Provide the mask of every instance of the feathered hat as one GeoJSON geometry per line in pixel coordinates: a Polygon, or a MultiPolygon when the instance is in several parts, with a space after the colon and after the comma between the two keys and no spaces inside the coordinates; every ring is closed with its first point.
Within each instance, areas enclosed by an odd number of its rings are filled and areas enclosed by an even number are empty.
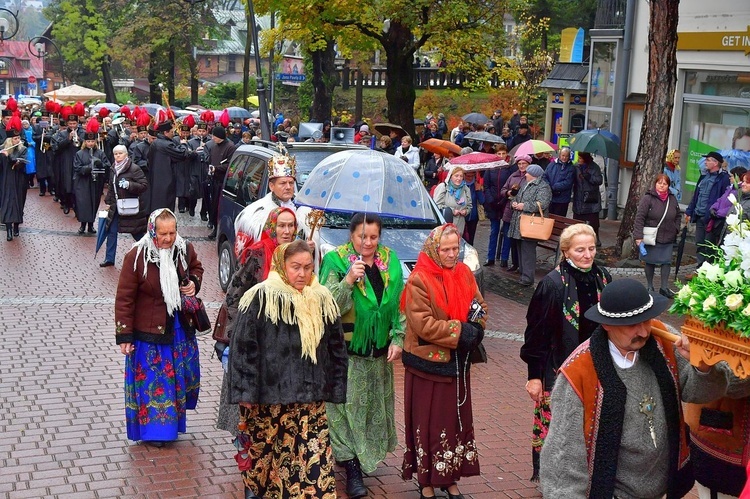
{"type": "Polygon", "coordinates": [[[110,112],[108,108],[104,107],[103,107],[98,111],[98,115],[101,120],[102,118],[102,120],[108,116],[109,116],[110,112]]]}
{"type": "Polygon", "coordinates": [[[159,109],[155,116],[154,124],[154,128],[159,132],[164,132],[172,130],[174,122],[168,118],[167,113],[163,109],[159,109]]]}
{"type": "Polygon", "coordinates": [[[79,121],[84,118],[85,114],[85,108],[82,102],[79,101],[74,104],[72,108],[72,112],[67,119],[70,121],[79,121]]]}
{"type": "Polygon", "coordinates": [[[230,121],[230,117],[227,109],[225,108],[221,114],[219,120],[219,121],[224,128],[228,128],[230,121]]]}
{"type": "Polygon", "coordinates": [[[215,120],[215,116],[213,112],[213,111],[207,109],[203,111],[200,115],[200,120],[204,126],[200,127],[201,123],[199,123],[199,128],[207,129],[207,125],[214,122],[215,120]]]}
{"type": "Polygon", "coordinates": [[[50,115],[59,113],[60,107],[59,103],[56,102],[51,100],[48,100],[45,104],[45,111],[50,114],[50,115]]]}
{"type": "Polygon", "coordinates": [[[119,111],[126,119],[131,120],[133,116],[131,110],[127,105],[123,105],[120,109],[119,111]]]}
{"type": "Polygon", "coordinates": [[[137,132],[146,132],[151,121],[150,116],[145,112],[140,112],[136,120],[137,132]]]}
{"type": "Polygon", "coordinates": [[[72,121],[76,121],[77,123],[77,117],[71,116],[73,112],[73,108],[71,106],[67,105],[62,107],[60,111],[61,117],[65,122],[72,121]]]}
{"type": "Polygon", "coordinates": [[[85,140],[97,140],[98,136],[99,128],[99,123],[96,117],[91,117],[86,125],[86,129],[84,137],[85,140]]]}
{"type": "Polygon", "coordinates": [[[18,111],[18,105],[16,100],[12,97],[10,97],[6,103],[6,107],[2,111],[2,115],[3,117],[8,116],[13,116],[14,112],[18,111]]]}
{"type": "Polygon", "coordinates": [[[6,126],[6,135],[9,137],[13,137],[20,136],[22,128],[22,124],[19,116],[13,115],[6,126]]]}
{"type": "Polygon", "coordinates": [[[183,131],[188,131],[192,129],[195,124],[195,120],[193,116],[192,115],[188,115],[183,118],[181,123],[180,126],[180,130],[183,131]]]}

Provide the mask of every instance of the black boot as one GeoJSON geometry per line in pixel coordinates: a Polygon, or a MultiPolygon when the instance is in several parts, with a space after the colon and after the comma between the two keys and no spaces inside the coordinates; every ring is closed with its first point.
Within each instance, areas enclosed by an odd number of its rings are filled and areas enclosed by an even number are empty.
{"type": "Polygon", "coordinates": [[[7,236],[7,241],[12,241],[13,237],[12,228],[11,224],[6,224],[7,236]]]}
{"type": "Polygon", "coordinates": [[[85,232],[86,227],[86,223],[81,223],[80,227],[79,228],[77,233],[80,235],[83,235],[85,232]]]}
{"type": "Polygon", "coordinates": [[[93,223],[89,223],[88,226],[88,233],[91,234],[96,234],[96,230],[94,228],[93,223]]]}
{"type": "Polygon", "coordinates": [[[20,228],[19,227],[20,224],[18,223],[14,223],[13,226],[13,236],[18,237],[19,235],[20,228]]]}
{"type": "Polygon", "coordinates": [[[366,497],[368,493],[367,489],[364,484],[360,464],[356,458],[351,460],[339,463],[346,469],[346,492],[349,498],[355,498],[366,497]]]}
{"type": "Polygon", "coordinates": [[[217,229],[214,227],[210,234],[207,236],[209,240],[213,240],[216,239],[217,233],[217,229]]]}
{"type": "Polygon", "coordinates": [[[245,499],[261,499],[248,487],[246,485],[244,489],[245,493],[245,499]]]}

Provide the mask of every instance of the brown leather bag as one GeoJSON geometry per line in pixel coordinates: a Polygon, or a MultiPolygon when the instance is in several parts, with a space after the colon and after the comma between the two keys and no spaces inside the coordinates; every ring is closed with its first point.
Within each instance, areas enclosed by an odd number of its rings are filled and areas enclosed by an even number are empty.
{"type": "Polygon", "coordinates": [[[226,303],[222,303],[220,308],[215,322],[212,336],[215,341],[218,341],[227,344],[231,343],[226,334],[226,328],[228,320],[228,311],[226,303]]]}
{"type": "Polygon", "coordinates": [[[541,207],[541,203],[537,202],[540,216],[522,214],[520,218],[520,231],[522,238],[531,239],[542,241],[546,241],[551,237],[554,226],[554,220],[550,218],[545,218],[541,207]]]}

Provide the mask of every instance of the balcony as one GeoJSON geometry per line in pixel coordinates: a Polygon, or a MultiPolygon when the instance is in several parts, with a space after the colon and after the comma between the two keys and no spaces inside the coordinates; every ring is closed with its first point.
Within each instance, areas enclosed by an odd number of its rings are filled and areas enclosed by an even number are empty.
{"type": "Polygon", "coordinates": [[[627,0],[599,0],[595,21],[594,29],[623,29],[625,24],[625,16],[627,0]]]}

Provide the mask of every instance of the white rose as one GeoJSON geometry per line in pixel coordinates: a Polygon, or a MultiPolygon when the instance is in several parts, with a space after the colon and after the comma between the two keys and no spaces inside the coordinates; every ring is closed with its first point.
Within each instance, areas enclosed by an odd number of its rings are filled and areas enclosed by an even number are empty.
{"type": "Polygon", "coordinates": [[[703,311],[707,311],[712,308],[714,308],[717,304],[716,296],[710,295],[706,298],[703,303],[703,311]]]}
{"type": "Polygon", "coordinates": [[[688,300],[691,296],[692,294],[692,290],[689,285],[684,285],[680,290],[678,293],[678,298],[682,301],[688,300]]]}
{"type": "Polygon", "coordinates": [[[729,294],[725,300],[725,304],[729,310],[734,311],[738,310],[742,306],[743,302],[743,295],[739,294],[729,294]]]}
{"type": "Polygon", "coordinates": [[[692,297],[691,297],[689,302],[688,305],[689,307],[694,308],[699,304],[694,296],[692,297]]]}
{"type": "Polygon", "coordinates": [[[709,281],[714,282],[718,281],[720,279],[724,277],[724,272],[722,268],[716,265],[711,265],[709,269],[707,269],[706,273],[706,277],[709,281]]]}
{"type": "Polygon", "coordinates": [[[741,313],[746,316],[750,316],[750,304],[748,304],[742,311],[741,313]]]}
{"type": "Polygon", "coordinates": [[[738,288],[743,284],[743,280],[742,273],[738,270],[733,270],[726,273],[724,277],[724,281],[725,287],[734,288],[738,288]]]}

